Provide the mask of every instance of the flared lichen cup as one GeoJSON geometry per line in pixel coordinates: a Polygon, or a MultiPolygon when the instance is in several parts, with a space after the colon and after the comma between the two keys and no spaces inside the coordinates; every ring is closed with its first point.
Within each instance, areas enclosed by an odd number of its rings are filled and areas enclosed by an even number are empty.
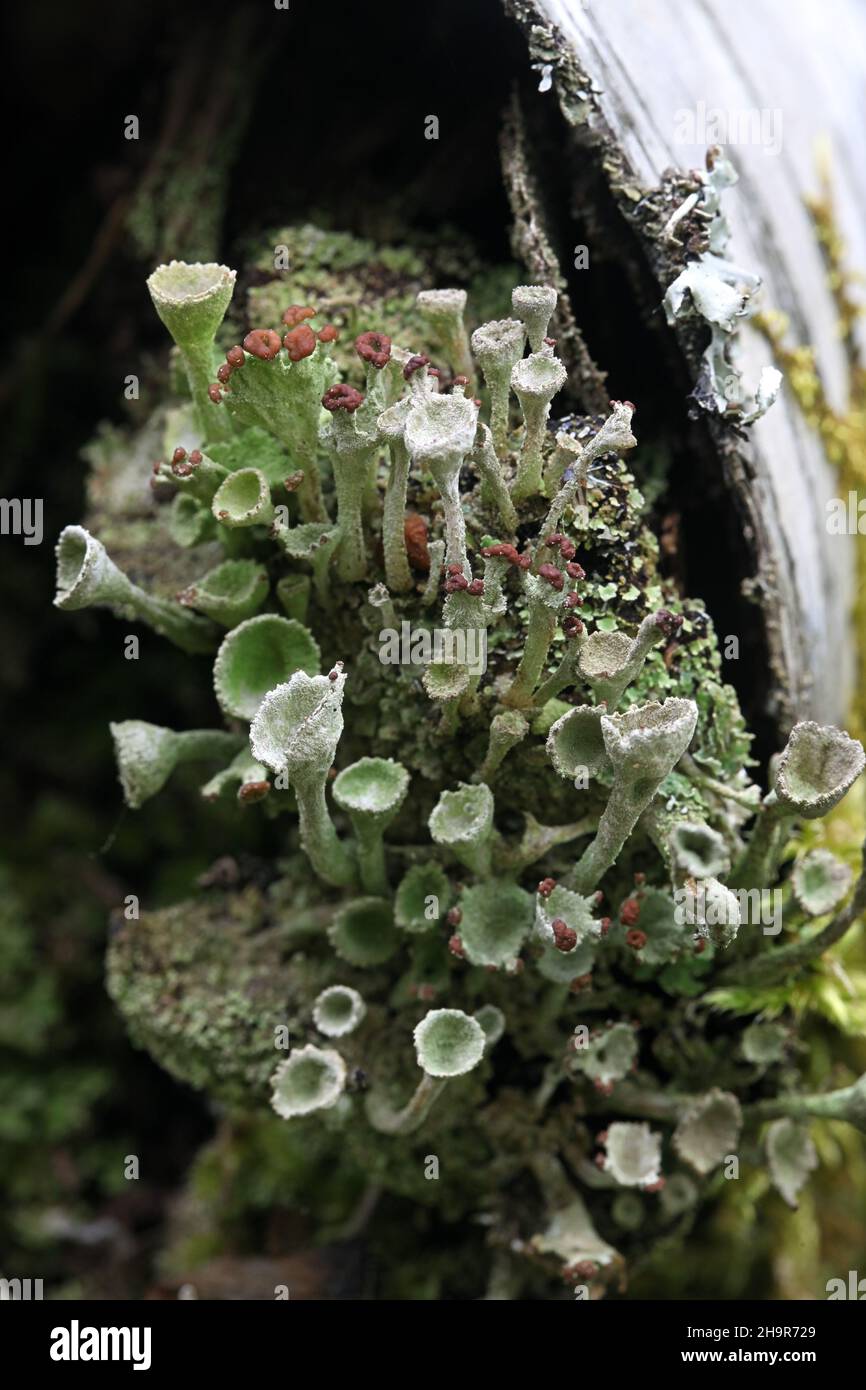
{"type": "Polygon", "coordinates": [[[810,819],[824,816],[841,800],[862,772],[866,761],[862,745],[846,733],[830,726],[821,726],[812,721],[804,721],[794,726],[779,761],[774,790],[780,808],[787,814],[810,819]]]}
{"type": "Polygon", "coordinates": [[[328,930],[329,940],[336,954],[348,964],[359,967],[370,967],[384,963],[394,955],[402,941],[394,923],[393,907],[390,901],[383,898],[365,897],[351,901],[340,908],[328,930]]]}
{"type": "Polygon", "coordinates": [[[257,525],[269,525],[274,517],[275,511],[271,496],[270,484],[266,476],[259,468],[247,467],[232,473],[220,484],[213,497],[211,507],[214,517],[223,525],[230,529],[242,529],[257,525]]]}
{"type": "Polygon", "coordinates": [[[555,310],[558,296],[555,288],[544,285],[522,285],[514,288],[512,292],[512,308],[522,321],[533,353],[538,353],[541,349],[548,332],[550,320],[555,310]]]}
{"type": "Polygon", "coordinates": [[[234,291],[236,272],[224,265],[213,263],[191,263],[173,261],[158,267],[148,279],[147,286],[157,314],[179,347],[185,350],[197,350],[204,344],[211,344],[225,315],[234,291]]]}
{"type": "Polygon", "coordinates": [[[812,918],[831,912],[844,899],[851,887],[853,875],[848,865],[827,850],[819,848],[811,851],[796,861],[791,876],[792,891],[799,906],[812,918]]]}
{"type": "Polygon", "coordinates": [[[605,1147],[604,1169],[623,1187],[644,1187],[656,1185],[661,1175],[661,1135],[651,1130],[647,1123],[615,1122],[608,1126],[605,1147]]]}
{"type": "Polygon", "coordinates": [[[603,709],[584,705],[573,708],[554,722],[550,729],[547,740],[547,751],[554,768],[561,776],[573,779],[583,775],[589,778],[610,770],[611,766],[605,745],[601,724],[603,709]]]}
{"type": "Polygon", "coordinates": [[[705,823],[683,821],[674,826],[668,838],[668,843],[673,865],[682,875],[699,880],[720,877],[730,869],[730,855],[723,837],[705,823]]]}
{"type": "Polygon", "coordinates": [[[356,989],[343,985],[333,985],[322,991],[317,997],[313,1006],[313,1020],[318,1031],[331,1038],[338,1038],[349,1035],[360,1025],[366,1014],[366,1005],[361,995],[356,989]]]}
{"type": "Polygon", "coordinates": [[[415,1029],[413,1036],[418,1064],[427,1075],[433,1078],[450,1078],[466,1074],[480,1062],[485,1052],[486,1037],[483,1027],[475,1018],[458,1009],[439,1009],[428,1012],[415,1029]]]}
{"type": "Polygon", "coordinates": [[[463,783],[456,790],[443,792],[428,821],[430,832],[434,842],[450,849],[458,859],[482,878],[490,873],[494,806],[493,794],[485,783],[471,784],[463,783]]]}
{"type": "Polygon", "coordinates": [[[214,686],[218,702],[225,713],[250,721],[254,718],[265,696],[300,671],[311,677],[318,673],[320,665],[319,647],[312,635],[300,622],[274,614],[262,614],[248,619],[231,630],[221,643],[214,666],[214,686]]]}
{"type": "Polygon", "coordinates": [[[467,888],[460,899],[462,917],[459,928],[459,936],[463,952],[471,964],[499,969],[513,966],[532,926],[533,916],[533,901],[529,894],[514,883],[493,879],[467,888]]]}
{"type": "Polygon", "coordinates": [[[340,1054],[332,1049],[320,1049],[311,1043],[292,1052],[277,1068],[272,1077],[272,1105],[277,1114],[286,1119],[300,1117],[334,1106],[343,1094],[346,1080],[346,1065],[340,1054]]]}
{"type": "Polygon", "coordinates": [[[441,921],[450,905],[452,894],[448,879],[441,867],[432,861],[411,866],[400,881],[395,896],[395,919],[399,927],[412,934],[427,933],[441,921]]]}
{"type": "Polygon", "coordinates": [[[359,868],[363,888],[370,894],[384,894],[388,888],[383,837],[385,830],[399,812],[405,798],[409,783],[409,774],[401,764],[391,759],[366,757],[344,769],[337,777],[333,785],[333,795],[337,805],[349,815],[356,836],[359,868]]]}
{"type": "Polygon", "coordinates": [[[266,568],[249,559],[225,560],[178,595],[178,601],[184,606],[193,608],[227,628],[234,627],[254,615],[266,600],[270,588],[266,568]]]}

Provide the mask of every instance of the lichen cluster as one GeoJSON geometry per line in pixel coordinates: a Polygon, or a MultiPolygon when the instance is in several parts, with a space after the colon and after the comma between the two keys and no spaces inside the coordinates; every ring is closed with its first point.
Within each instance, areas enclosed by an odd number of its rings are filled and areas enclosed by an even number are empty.
{"type": "MultiPolygon", "coordinates": [[[[268,818],[284,829],[285,853],[258,882],[236,886],[216,873],[190,902],[120,923],[111,940],[108,984],[136,1039],[175,1075],[239,1110],[274,1109],[290,1146],[312,1143],[310,1125],[340,1138],[328,1157],[354,1193],[360,1172],[371,1189],[435,1209],[486,1251],[477,1294],[512,1298],[575,1289],[580,1297],[620,1288],[647,1253],[682,1235],[736,1163],[764,1165],[790,1203],[817,1163],[808,1118],[827,1115],[866,1128],[866,1079],[822,1095],[805,1094],[792,1019],[714,1013],[721,991],[766,988],[809,970],[858,918],[866,889],[825,849],[800,856],[784,888],[779,873],[796,825],[831,811],[864,768],[860,743],[808,721],[794,727],[765,797],[751,778],[750,742],[705,609],[662,577],[641,493],[624,457],[637,446],[631,401],[551,427],[551,411],[567,380],[549,329],[558,296],[548,285],[516,286],[501,318],[467,331],[464,290],[421,290],[413,312],[425,338],[397,343],[371,315],[351,345],[316,304],[297,305],[217,349],[236,274],[223,266],[170,263],[148,280],[155,308],[176,343],[178,396],[142,429],[163,439],[151,486],[167,508],[174,544],[209,564],[168,598],[132,582],[84,527],[68,526],[58,541],[58,606],[100,606],[147,624],[196,658],[210,654],[222,728],[176,731],[129,719],[111,726],[123,792],[131,808],[154,796],[182,762],[202,763],[204,800],[235,798],[238,816],[268,818]]],[[[698,302],[691,284],[677,302],[698,302]]]]}

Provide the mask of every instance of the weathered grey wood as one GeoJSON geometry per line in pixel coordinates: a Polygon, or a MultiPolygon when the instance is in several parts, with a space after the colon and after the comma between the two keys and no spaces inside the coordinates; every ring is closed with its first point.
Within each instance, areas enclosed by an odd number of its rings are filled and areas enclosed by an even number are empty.
{"type": "MultiPolygon", "coordinates": [[[[866,8],[857,0],[545,0],[536,0],[536,11],[558,26],[594,87],[592,120],[605,124],[622,153],[627,172],[642,187],[657,185],[666,167],[703,167],[705,144],[678,142],[678,113],[701,104],[729,111],[761,110],[781,112],[781,149],[771,154],[759,144],[728,144],[726,151],[741,179],[727,194],[726,209],[732,228],[730,258],[763,276],[763,303],[788,313],[796,341],[814,345],[831,403],[844,404],[847,372],[831,295],[804,196],[817,190],[816,139],[829,137],[839,216],[853,265],[866,267],[866,162],[861,151],[866,122],[866,8]]],[[[730,485],[746,490],[772,654],[783,691],[782,723],[797,716],[844,722],[853,672],[849,619],[856,539],[827,534],[826,501],[840,494],[838,480],[789,392],[785,392],[729,460],[730,485]]],[[[746,379],[754,381],[771,354],[764,340],[747,325],[742,332],[742,365],[746,379]]]]}

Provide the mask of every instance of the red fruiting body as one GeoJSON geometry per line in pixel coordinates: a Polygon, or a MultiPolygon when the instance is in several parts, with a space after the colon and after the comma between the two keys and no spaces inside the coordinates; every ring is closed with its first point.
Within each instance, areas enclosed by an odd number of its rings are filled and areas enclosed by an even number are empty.
{"type": "Polygon", "coordinates": [[[462,959],[464,958],[464,952],[461,938],[456,933],[450,937],[448,944],[449,951],[456,957],[462,959]]]}
{"type": "Polygon", "coordinates": [[[580,598],[576,593],[572,592],[565,596],[564,602],[564,606],[569,609],[576,607],[580,604],[580,598]]]}
{"type": "Polygon", "coordinates": [[[569,576],[576,580],[582,580],[586,577],[585,572],[580,564],[574,561],[570,561],[566,563],[566,571],[569,576]]]}
{"type": "Polygon", "coordinates": [[[243,349],[238,344],[230,348],[226,353],[226,362],[235,369],[243,366],[245,361],[245,357],[243,349]]]}
{"type": "Polygon", "coordinates": [[[640,916],[641,904],[637,898],[632,897],[626,900],[622,905],[620,911],[620,921],[623,925],[631,927],[636,924],[640,916]]]}
{"type": "Polygon", "coordinates": [[[569,952],[577,945],[577,934],[563,919],[557,918],[551,923],[554,939],[554,947],[562,952],[569,952]]]}
{"type": "Polygon", "coordinates": [[[452,388],[457,387],[462,387],[468,385],[469,379],[466,375],[458,374],[454,376],[451,384],[452,388]]]}
{"type": "Polygon", "coordinates": [[[644,948],[648,939],[646,933],[637,928],[633,928],[626,933],[626,943],[633,949],[638,951],[644,948]]]}
{"type": "Polygon", "coordinates": [[[646,882],[646,873],[639,871],[634,873],[634,882],[636,886],[640,887],[646,882]]]}
{"type": "Polygon", "coordinates": [[[576,552],[576,546],[568,537],[561,533],[554,533],[548,537],[545,543],[548,546],[559,548],[561,554],[565,560],[572,560],[576,552]]]}
{"type": "Polygon", "coordinates": [[[243,341],[243,348],[252,355],[262,360],[271,360],[276,357],[280,349],[281,343],[279,335],[275,331],[268,329],[256,329],[247,334],[243,341]]]}
{"type": "Polygon", "coordinates": [[[600,919],[600,928],[602,937],[607,935],[611,927],[611,919],[608,917],[604,917],[600,919]]]}
{"type": "Polygon", "coordinates": [[[403,368],[403,378],[408,381],[414,373],[429,364],[429,357],[423,354],[417,354],[410,357],[405,364],[403,368]]]}
{"type": "Polygon", "coordinates": [[[592,1261],[588,1260],[584,1260],[576,1263],[572,1268],[579,1278],[590,1281],[595,1277],[598,1271],[598,1266],[592,1261]]]}
{"type": "Polygon", "coordinates": [[[599,1079],[594,1081],[594,1086],[597,1092],[603,1096],[608,1097],[612,1094],[614,1087],[613,1082],[605,1082],[599,1079]]]}
{"type": "Polygon", "coordinates": [[[608,1132],[606,1128],[596,1136],[597,1142],[605,1146],[608,1138],[608,1132]]]}
{"type": "Polygon", "coordinates": [[[188,461],[192,467],[197,467],[201,464],[203,456],[200,450],[196,449],[189,454],[188,461]]]}
{"type": "Polygon", "coordinates": [[[316,314],[316,310],[310,306],[306,306],[290,305],[284,312],[282,316],[282,322],[290,328],[294,328],[303,322],[304,320],[313,318],[316,314]]]}
{"type": "Polygon", "coordinates": [[[226,383],[230,379],[233,369],[228,363],[224,363],[219,366],[216,373],[218,380],[222,383],[226,383]]]}
{"type": "Polygon", "coordinates": [[[418,514],[411,513],[406,515],[404,523],[404,532],[406,544],[407,556],[411,567],[421,572],[429,572],[430,566],[430,559],[427,541],[428,531],[428,525],[426,519],[418,514]]]}
{"type": "Polygon", "coordinates": [[[360,407],[364,400],[362,393],[346,383],[339,383],[330,387],[324,394],[321,400],[322,406],[327,410],[331,412],[342,410],[352,413],[360,407]]]}
{"type": "Polygon", "coordinates": [[[547,877],[539,882],[537,889],[538,894],[545,898],[549,897],[556,886],[556,880],[550,877],[547,877]]]}
{"type": "Polygon", "coordinates": [[[462,565],[457,562],[447,564],[446,569],[447,573],[452,574],[458,574],[462,573],[462,565]]]}
{"type": "Polygon", "coordinates": [[[666,1180],[662,1175],[657,1181],[651,1184],[645,1185],[643,1190],[648,1193],[657,1193],[662,1191],[666,1184],[666,1180]]]}
{"type": "Polygon", "coordinates": [[[439,368],[430,366],[428,369],[428,376],[437,380],[441,380],[442,373],[439,368]]]}
{"type": "Polygon", "coordinates": [[[447,923],[452,926],[459,926],[462,921],[462,910],[458,907],[454,907],[448,910],[446,917],[447,923]]]}
{"type": "Polygon", "coordinates": [[[329,343],[335,341],[340,337],[337,328],[332,324],[326,324],[319,332],[317,336],[322,343],[329,343]]]}
{"type": "Polygon", "coordinates": [[[705,949],[707,944],[706,939],[702,937],[697,937],[694,943],[694,954],[702,954],[705,949]]]}
{"type": "Polygon", "coordinates": [[[357,336],[354,345],[356,351],[363,361],[367,362],[375,368],[381,370],[391,358],[391,340],[387,335],[374,331],[368,331],[357,336]]]}
{"type": "Polygon", "coordinates": [[[448,575],[443,586],[445,593],[451,593],[465,590],[469,588],[469,582],[461,573],[448,575]]]}
{"type": "Polygon", "coordinates": [[[560,570],[550,563],[544,563],[538,567],[538,575],[547,582],[557,591],[561,591],[564,585],[564,578],[560,570]]]}
{"type": "Polygon", "coordinates": [[[282,340],[291,361],[296,362],[308,357],[314,352],[316,345],[316,336],[307,324],[303,324],[286,333],[282,340]]]}
{"type": "Polygon", "coordinates": [[[340,673],[338,669],[335,668],[328,672],[328,679],[333,682],[337,680],[340,673]]]}
{"type": "Polygon", "coordinates": [[[268,795],[271,789],[269,781],[265,781],[247,782],[240,786],[238,793],[238,797],[241,802],[245,804],[250,804],[261,800],[268,795]]]}
{"type": "Polygon", "coordinates": [[[178,463],[183,461],[187,456],[185,448],[178,446],[174,451],[172,457],[172,463],[178,463]]]}
{"type": "Polygon", "coordinates": [[[481,552],[484,557],[500,557],[506,559],[511,564],[524,569],[528,568],[531,563],[531,555],[519,555],[515,546],[509,543],[496,543],[496,544],[483,548],[481,552]]]}
{"type": "Polygon", "coordinates": [[[303,481],[304,474],[303,470],[298,470],[287,477],[284,481],[284,486],[287,492],[293,492],[297,490],[303,481]]]}
{"type": "Polygon", "coordinates": [[[208,387],[208,395],[210,400],[214,403],[220,403],[222,399],[222,393],[219,386],[217,384],[213,384],[208,387]]]}
{"type": "Polygon", "coordinates": [[[568,637],[572,637],[578,635],[583,632],[584,626],[582,622],[579,618],[573,616],[567,617],[563,620],[562,626],[564,634],[568,637]]]}
{"type": "Polygon", "coordinates": [[[484,594],[484,582],[480,579],[474,579],[469,583],[467,592],[474,596],[480,596],[484,594]]]}
{"type": "Polygon", "coordinates": [[[603,1169],[605,1165],[605,1156],[600,1153],[595,1155],[594,1159],[595,1165],[601,1169],[603,1169]]]}
{"type": "Polygon", "coordinates": [[[191,477],[195,470],[189,462],[182,461],[172,464],[172,471],[175,476],[181,478],[191,477]]]}
{"type": "Polygon", "coordinates": [[[656,624],[668,639],[675,637],[679,632],[683,625],[684,620],[683,616],[674,614],[667,610],[659,610],[655,616],[656,624]]]}

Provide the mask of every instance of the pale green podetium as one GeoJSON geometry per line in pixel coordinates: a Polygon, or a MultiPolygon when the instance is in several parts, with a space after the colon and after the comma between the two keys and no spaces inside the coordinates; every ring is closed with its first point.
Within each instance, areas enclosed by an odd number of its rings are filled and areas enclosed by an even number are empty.
{"type": "Polygon", "coordinates": [[[464,322],[467,295],[465,291],[457,288],[419,291],[416,302],[419,313],[428,326],[435,346],[440,349],[455,374],[463,374],[471,380],[474,374],[474,367],[464,322]]]}
{"type": "Polygon", "coordinates": [[[421,1125],[449,1079],[464,1075],[476,1067],[483,1058],[488,1041],[484,1027],[477,1019],[457,1009],[439,1009],[428,1012],[413,1031],[417,1061],[424,1074],[409,1102],[401,1110],[394,1110],[383,1096],[374,1090],[368,1096],[366,1109],[369,1122],[380,1132],[395,1134],[409,1134],[421,1125]]]}
{"type": "Polygon", "coordinates": [[[173,262],[157,267],[146,282],[156,312],[179,348],[187,377],[191,397],[204,442],[226,437],[231,432],[230,423],[219,405],[209,400],[208,389],[214,380],[214,340],[233,295],[237,273],[222,264],[173,262]]]}
{"type": "Polygon", "coordinates": [[[604,873],[612,866],[642,813],[650,803],[660,784],[672,770],[689,745],[697,723],[698,709],[693,701],[680,698],[670,698],[661,704],[654,702],[633,706],[622,714],[601,717],[601,726],[606,752],[613,769],[614,777],[609,799],[601,818],[596,835],[574,870],[571,885],[577,893],[585,895],[595,889],[604,873]]]}
{"type": "Polygon", "coordinates": [[[335,562],[338,576],[345,582],[361,581],[368,572],[363,519],[363,508],[371,473],[380,447],[379,435],[366,433],[358,427],[354,414],[363,401],[361,394],[351,388],[343,391],[335,387],[324,399],[326,408],[331,412],[331,424],[322,432],[322,440],[330,452],[337,498],[339,538],[335,562]]]}
{"type": "Polygon", "coordinates": [[[356,867],[352,856],[337,835],[329,814],[325,793],[328,772],[332,764],[343,728],[342,703],[345,679],[339,663],[329,677],[311,676],[298,670],[288,682],[279,685],[264,697],[251,724],[250,737],[253,756],[277,774],[283,776],[294,790],[299,812],[301,844],[315,871],[323,880],[336,886],[348,886],[356,880],[356,867]]]}
{"type": "Polygon", "coordinates": [[[459,473],[466,457],[474,445],[479,410],[473,401],[461,395],[430,395],[414,402],[407,416],[405,439],[411,457],[418,467],[430,473],[442,498],[446,533],[446,565],[458,564],[465,578],[472,579],[466,552],[466,530],[459,489],[459,473]]]}
{"type": "Polygon", "coordinates": [[[93,607],[109,608],[117,617],[141,620],[182,649],[190,653],[213,652],[219,639],[218,629],[207,619],[189,611],[176,602],[156,598],[134,585],[109,557],[103,545],[81,526],[71,525],[62,530],[57,547],[57,590],[54,602],[56,607],[69,611],[93,607]]]}
{"type": "Polygon", "coordinates": [[[843,731],[831,726],[821,726],[812,721],[803,721],[794,726],[779,760],[774,786],[762,803],[748,848],[733,872],[732,881],[736,887],[765,887],[774,877],[792,825],[797,819],[823,818],[839,802],[863,771],[866,759],[862,745],[843,731]]]}
{"type": "Polygon", "coordinates": [[[491,411],[490,426],[493,447],[500,458],[505,456],[508,450],[509,418],[509,401],[512,371],[523,355],[525,343],[525,331],[522,323],[514,318],[487,322],[473,332],[471,343],[473,352],[483,374],[490,396],[491,411]]]}
{"type": "Polygon", "coordinates": [[[358,865],[363,889],[370,894],[385,894],[388,886],[383,839],[384,831],[396,816],[405,798],[409,783],[409,774],[401,764],[391,759],[366,757],[343,770],[336,779],[332,789],[334,800],[350,817],[357,842],[358,865]]]}
{"type": "Polygon", "coordinates": [[[177,732],[138,719],[110,724],[110,730],[114,743],[118,772],[126,803],[131,809],[137,809],[160,791],[178,765],[187,762],[217,760],[222,761],[240,751],[244,741],[242,736],[218,730],[197,730],[177,732]]]}
{"type": "Polygon", "coordinates": [[[543,492],[542,444],[552,401],[565,384],[567,375],[564,365],[551,348],[546,347],[540,352],[534,353],[518,362],[512,371],[511,385],[520,402],[525,424],[525,434],[518,462],[516,479],[512,491],[512,501],[518,502],[543,492]]]}
{"type": "Polygon", "coordinates": [[[380,414],[377,421],[378,434],[388,443],[390,464],[382,511],[382,540],[387,588],[394,593],[409,592],[413,586],[413,579],[408,560],[405,533],[406,506],[410,459],[404,435],[410,401],[407,397],[380,414]]]}
{"type": "Polygon", "coordinates": [[[532,353],[539,353],[544,345],[544,340],[548,335],[550,320],[555,310],[558,296],[556,290],[550,286],[540,285],[516,286],[512,292],[512,309],[523,323],[532,353]]]}

